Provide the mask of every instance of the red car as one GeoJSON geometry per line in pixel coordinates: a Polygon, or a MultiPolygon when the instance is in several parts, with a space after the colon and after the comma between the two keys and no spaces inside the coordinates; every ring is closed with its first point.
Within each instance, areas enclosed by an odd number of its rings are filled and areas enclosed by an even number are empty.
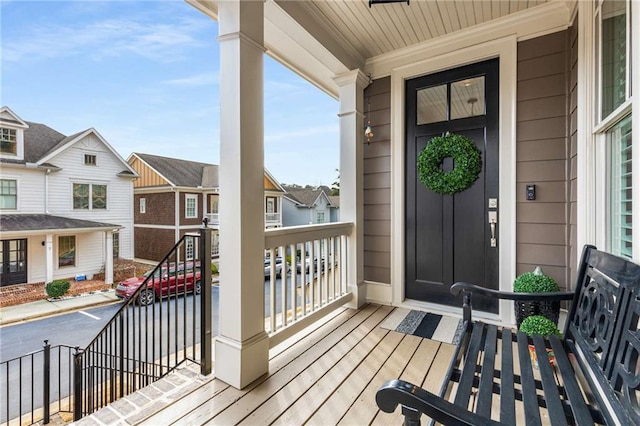
{"type": "MultiPolygon", "coordinates": [[[[146,289],[141,290],[137,298],[136,302],[141,305],[153,304],[156,300],[170,295],[181,294],[185,292],[185,284],[187,292],[194,292],[198,295],[201,291],[201,275],[199,261],[195,266],[195,272],[193,262],[187,262],[178,265],[177,270],[174,264],[170,264],[168,268],[163,266],[160,270],[155,272],[153,278],[148,280],[146,289]]],[[[148,272],[142,276],[130,278],[119,283],[116,288],[116,296],[125,300],[130,299],[135,292],[152,272],[148,272]]]]}

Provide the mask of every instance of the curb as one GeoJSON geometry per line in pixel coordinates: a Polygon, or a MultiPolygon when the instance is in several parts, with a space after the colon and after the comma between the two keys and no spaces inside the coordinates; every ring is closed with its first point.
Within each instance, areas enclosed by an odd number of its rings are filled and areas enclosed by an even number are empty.
{"type": "Polygon", "coordinates": [[[82,310],[82,309],[95,307],[118,303],[121,301],[119,300],[106,300],[97,302],[89,303],[83,306],[78,306],[58,309],[55,311],[28,315],[24,317],[12,319],[0,319],[0,326],[13,325],[19,323],[28,322],[37,319],[48,317],[56,316],[67,313],[82,310]]]}

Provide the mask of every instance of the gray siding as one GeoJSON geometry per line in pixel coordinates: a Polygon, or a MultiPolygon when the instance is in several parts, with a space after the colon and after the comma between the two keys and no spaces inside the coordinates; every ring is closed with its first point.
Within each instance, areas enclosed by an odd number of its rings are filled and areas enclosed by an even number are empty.
{"type": "Polygon", "coordinates": [[[391,99],[390,76],[373,81],[365,90],[364,96],[365,120],[370,119],[374,135],[372,141],[364,146],[364,280],[386,283],[391,283],[390,259],[391,243],[390,239],[391,221],[391,166],[390,135],[391,99]]]}
{"type": "Polygon", "coordinates": [[[545,272],[557,280],[561,287],[566,287],[568,279],[569,249],[569,207],[570,196],[569,183],[570,169],[568,127],[570,118],[568,112],[568,70],[567,30],[518,43],[517,143],[516,201],[517,205],[516,221],[517,225],[517,274],[531,270],[540,265],[545,272]],[[536,184],[537,195],[536,201],[526,201],[525,196],[526,184],[536,184]]]}

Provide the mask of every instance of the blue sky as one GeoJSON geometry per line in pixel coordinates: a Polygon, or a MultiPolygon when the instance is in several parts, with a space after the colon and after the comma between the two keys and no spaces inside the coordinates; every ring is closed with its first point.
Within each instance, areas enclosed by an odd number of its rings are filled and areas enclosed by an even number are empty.
{"type": "MultiPolygon", "coordinates": [[[[126,159],[132,151],[219,164],[219,53],[217,23],[181,0],[144,1],[46,1],[0,0],[1,38],[0,105],[9,107],[24,120],[43,123],[67,135],[93,127],[126,159]]],[[[338,102],[265,55],[265,165],[280,183],[329,184],[336,180],[339,160],[338,102]]]]}

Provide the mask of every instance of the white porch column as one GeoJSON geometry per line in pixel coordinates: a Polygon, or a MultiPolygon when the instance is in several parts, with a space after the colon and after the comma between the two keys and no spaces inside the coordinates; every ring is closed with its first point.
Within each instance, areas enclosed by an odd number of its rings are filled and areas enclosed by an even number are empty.
{"type": "Polygon", "coordinates": [[[363,134],[364,130],[363,121],[363,97],[364,89],[368,83],[368,77],[359,69],[336,76],[334,80],[340,88],[340,110],[339,114],[340,126],[340,220],[344,222],[351,222],[355,224],[352,234],[348,237],[347,282],[354,296],[350,305],[355,308],[362,306],[367,298],[364,283],[363,240],[363,134]]]}
{"type": "Polygon", "coordinates": [[[105,232],[105,284],[113,284],[114,275],[113,272],[114,263],[113,260],[113,232],[110,230],[105,232]]]}
{"type": "Polygon", "coordinates": [[[218,2],[220,57],[220,185],[221,189],[220,216],[220,319],[219,333],[215,345],[215,376],[237,388],[242,388],[268,372],[269,337],[264,330],[264,277],[263,272],[265,216],[264,212],[263,71],[263,1],[230,0],[218,2]]]}
{"type": "Polygon", "coordinates": [[[49,283],[53,281],[54,264],[53,243],[53,234],[45,234],[45,263],[46,267],[45,278],[45,283],[49,283]]]}

